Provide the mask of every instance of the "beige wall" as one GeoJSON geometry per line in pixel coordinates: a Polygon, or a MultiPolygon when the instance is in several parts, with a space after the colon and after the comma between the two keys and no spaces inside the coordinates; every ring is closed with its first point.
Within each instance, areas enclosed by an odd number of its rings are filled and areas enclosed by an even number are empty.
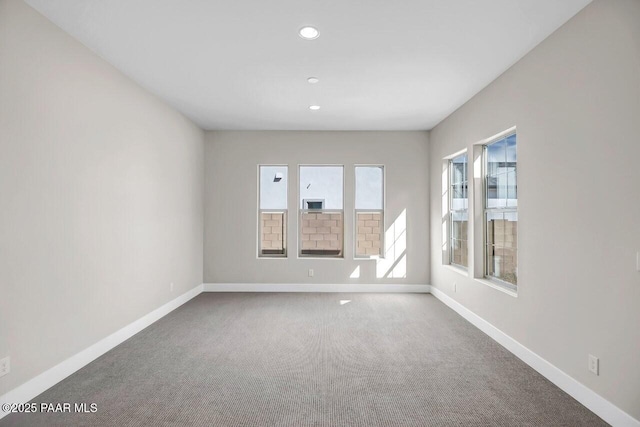
{"type": "Polygon", "coordinates": [[[0,357],[11,356],[12,373],[0,379],[1,395],[204,281],[208,282],[281,283],[430,283],[434,285],[570,375],[640,420],[640,274],[635,269],[635,252],[640,249],[640,200],[636,186],[640,179],[640,83],[640,3],[636,0],[597,0],[431,132],[431,148],[427,132],[207,132],[203,151],[203,133],[196,126],[136,85],[19,0],[0,0],[0,325],[0,357]],[[443,157],[514,125],[518,125],[519,183],[519,291],[516,299],[441,265],[441,170],[443,157]],[[297,164],[345,164],[345,256],[343,260],[297,259],[297,164]],[[385,231],[407,241],[393,256],[406,261],[406,277],[389,277],[395,261],[354,260],[354,164],[385,164],[386,179],[385,231]],[[289,164],[288,259],[257,259],[257,164],[289,164]],[[595,377],[586,370],[588,353],[601,358],[601,376],[595,377]],[[360,278],[348,277],[360,266],[360,278]],[[316,277],[308,278],[307,269],[314,268],[316,277]]]}
{"type": "MultiPolygon", "coordinates": [[[[402,283],[425,284],[428,280],[429,263],[428,226],[428,136],[426,132],[208,132],[206,136],[205,223],[205,282],[230,283],[402,283]],[[298,164],[345,164],[345,216],[344,259],[297,259],[298,187],[298,164]],[[354,164],[384,164],[386,176],[386,227],[391,229],[394,223],[400,235],[403,213],[406,209],[406,277],[389,278],[387,272],[396,268],[387,260],[381,263],[371,260],[354,260],[354,164]],[[257,168],[258,164],[289,164],[288,259],[257,259],[257,168]],[[349,276],[360,265],[360,277],[356,279],[349,276]],[[309,268],[314,268],[314,277],[308,277],[309,268]]],[[[403,250],[397,250],[398,262],[402,263],[403,250]]],[[[399,235],[398,248],[404,239],[399,235]]]]}
{"type": "Polygon", "coordinates": [[[11,373],[0,379],[0,395],[12,389],[194,287],[202,283],[203,131],[134,83],[19,0],[0,0],[0,357],[11,356],[11,373]],[[170,282],[176,285],[170,293],[170,282]]]}
{"type": "Polygon", "coordinates": [[[590,5],[489,86],[430,132],[431,184],[431,284],[444,292],[568,374],[638,419],[640,414],[640,274],[636,269],[636,251],[640,250],[640,191],[640,138],[640,0],[599,0],[590,5]],[[472,153],[472,144],[515,125],[518,133],[519,257],[518,298],[513,297],[482,284],[442,265],[441,176],[443,158],[466,147],[472,153]],[[587,369],[588,353],[600,357],[601,376],[592,375],[587,369]],[[453,282],[457,282],[457,293],[453,292],[453,282]]]}

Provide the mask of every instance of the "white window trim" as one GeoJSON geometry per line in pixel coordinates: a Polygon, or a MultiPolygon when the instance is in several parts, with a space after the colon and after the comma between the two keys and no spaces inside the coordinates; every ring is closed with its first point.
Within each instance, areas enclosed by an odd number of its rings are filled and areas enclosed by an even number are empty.
{"type": "MultiPolygon", "coordinates": [[[[386,166],[383,164],[353,164],[354,178],[354,207],[353,212],[354,212],[352,224],[353,228],[353,259],[357,261],[367,261],[369,260],[374,261],[380,259],[385,259],[385,248],[386,224],[386,166]],[[357,167],[378,167],[382,168],[383,183],[382,184],[382,208],[381,212],[382,221],[381,244],[381,254],[379,257],[357,256],[356,252],[357,238],[357,217],[356,213],[359,211],[367,211],[367,209],[356,209],[355,206],[357,194],[357,184],[355,178],[355,171],[357,167]]],[[[371,211],[377,211],[372,209],[371,211]]]]}
{"type": "MultiPolygon", "coordinates": [[[[443,157],[442,162],[441,193],[442,201],[441,199],[442,207],[441,211],[443,224],[442,225],[442,240],[441,244],[442,260],[442,265],[454,268],[460,272],[468,271],[465,267],[450,263],[451,255],[451,250],[450,246],[451,238],[451,226],[450,222],[451,214],[450,178],[451,180],[450,166],[451,160],[459,156],[468,152],[466,147],[450,155],[443,157]],[[446,200],[443,199],[446,192],[446,200]]],[[[467,195],[469,196],[471,189],[471,180],[468,176],[468,190],[467,195]]],[[[468,235],[468,249],[471,250],[470,239],[471,235],[468,235]]],[[[471,203],[470,201],[468,210],[471,216],[471,203]]],[[[466,157],[469,165],[469,156],[466,157]]]]}
{"type": "Polygon", "coordinates": [[[452,171],[451,166],[454,159],[462,155],[466,155],[467,159],[466,166],[467,164],[467,208],[466,210],[468,219],[467,222],[467,260],[470,261],[469,253],[471,246],[469,243],[471,241],[469,233],[470,213],[469,199],[470,185],[469,164],[470,166],[468,151],[464,149],[448,159],[448,166],[447,164],[448,172],[448,210],[447,217],[448,225],[447,223],[448,239],[447,243],[448,253],[448,265],[464,271],[468,271],[468,266],[457,264],[452,261],[452,256],[453,254],[451,248],[452,235],[451,233],[453,224],[452,220],[453,212],[453,196],[451,192],[452,186],[452,171]]]}
{"type": "Polygon", "coordinates": [[[333,164],[327,163],[315,164],[303,163],[297,165],[296,188],[296,225],[295,223],[297,245],[296,252],[296,259],[303,260],[332,260],[343,261],[346,259],[345,248],[346,250],[345,243],[346,213],[345,206],[345,173],[346,169],[344,164],[333,164]],[[336,256],[301,256],[301,250],[300,219],[302,209],[300,205],[301,196],[300,191],[300,171],[301,167],[343,167],[342,180],[342,212],[343,216],[342,245],[342,255],[338,257],[336,256]]]}
{"type": "MultiPolygon", "coordinates": [[[[283,260],[289,259],[289,235],[290,237],[289,228],[289,190],[290,182],[289,169],[290,169],[288,164],[261,164],[257,164],[257,170],[256,174],[257,178],[257,193],[256,198],[257,204],[256,215],[257,219],[256,224],[256,259],[261,260],[277,260],[275,259],[283,260]],[[287,196],[287,208],[284,209],[285,215],[285,224],[283,224],[286,231],[285,250],[283,255],[260,255],[261,243],[261,220],[260,216],[262,210],[260,203],[261,184],[260,179],[261,178],[260,171],[261,167],[287,167],[287,186],[286,190],[287,196]]],[[[266,210],[273,210],[271,209],[263,209],[266,210]]]]}
{"type": "MultiPolygon", "coordinates": [[[[474,206],[481,215],[474,215],[474,228],[480,230],[480,237],[474,230],[474,241],[473,245],[474,253],[474,277],[475,281],[504,292],[509,295],[516,297],[521,284],[516,285],[487,275],[486,270],[487,255],[486,250],[486,193],[487,189],[486,180],[486,157],[484,151],[486,146],[512,135],[517,135],[517,127],[514,126],[508,129],[474,144],[474,206]],[[480,259],[475,254],[481,255],[480,259]],[[477,164],[478,156],[480,160],[477,164]],[[481,248],[477,248],[480,244],[481,248]]],[[[519,266],[520,251],[516,250],[517,264],[519,266]]],[[[518,212],[517,207],[511,211],[518,212]]]]}

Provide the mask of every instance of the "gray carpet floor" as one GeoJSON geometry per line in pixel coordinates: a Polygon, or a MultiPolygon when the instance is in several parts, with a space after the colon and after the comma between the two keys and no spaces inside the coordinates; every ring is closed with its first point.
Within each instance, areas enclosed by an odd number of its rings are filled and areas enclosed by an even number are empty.
{"type": "Polygon", "coordinates": [[[90,414],[11,414],[0,421],[0,426],[154,426],[177,425],[217,426],[598,426],[606,423],[429,294],[408,294],[204,293],[194,299],[37,397],[34,402],[97,403],[97,412],[90,414]]]}

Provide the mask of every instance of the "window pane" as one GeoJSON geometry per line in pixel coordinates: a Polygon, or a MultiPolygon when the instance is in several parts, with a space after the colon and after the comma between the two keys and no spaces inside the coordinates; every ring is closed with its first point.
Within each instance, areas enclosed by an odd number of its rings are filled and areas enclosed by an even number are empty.
{"type": "Polygon", "coordinates": [[[488,208],[496,208],[498,205],[498,178],[495,176],[486,176],[486,199],[487,197],[486,206],[488,208]]]}
{"type": "Polygon", "coordinates": [[[496,176],[498,173],[503,172],[504,165],[506,161],[506,140],[501,140],[486,146],[487,165],[487,176],[496,176]]]}
{"type": "Polygon", "coordinates": [[[357,166],[355,169],[356,196],[355,205],[355,209],[383,209],[383,168],[379,166],[357,166]]]}
{"type": "Polygon", "coordinates": [[[496,192],[495,207],[503,208],[506,207],[507,193],[507,174],[504,172],[500,172],[496,177],[496,192]]]}
{"type": "Polygon", "coordinates": [[[517,161],[517,153],[516,136],[515,134],[506,138],[506,161],[512,163],[518,162],[517,161]]]}
{"type": "Polygon", "coordinates": [[[302,209],[309,209],[309,201],[316,206],[322,205],[322,209],[343,209],[343,166],[300,166],[300,196],[299,207],[302,209]]]}
{"type": "Polygon", "coordinates": [[[485,151],[487,169],[486,173],[485,226],[486,275],[516,285],[517,281],[517,212],[513,210],[517,207],[517,152],[516,135],[514,134],[486,146],[485,151]]]}
{"type": "Polygon", "coordinates": [[[452,254],[451,259],[451,263],[457,265],[461,266],[468,267],[468,257],[467,240],[452,240],[451,245],[451,252],[452,254]]]}
{"type": "Polygon", "coordinates": [[[467,240],[468,211],[464,211],[462,212],[452,212],[451,218],[452,224],[452,238],[457,239],[467,240]]]}
{"type": "Polygon", "coordinates": [[[451,159],[449,166],[451,171],[450,176],[450,213],[450,263],[466,267],[468,266],[467,244],[468,212],[468,199],[467,154],[465,153],[451,159]]]}
{"type": "Polygon", "coordinates": [[[513,284],[517,284],[517,212],[495,213],[490,211],[487,215],[486,234],[487,275],[492,276],[513,284]]]}
{"type": "MultiPolygon", "coordinates": [[[[504,233],[503,248],[517,250],[517,212],[504,213],[504,233]]],[[[514,258],[513,260],[514,270],[517,266],[517,258],[514,258]]]]}
{"type": "Polygon", "coordinates": [[[260,212],[260,256],[284,256],[286,253],[286,243],[287,239],[286,230],[286,212],[260,212]]]}
{"type": "Polygon", "coordinates": [[[486,216],[486,234],[487,244],[490,245],[503,246],[504,241],[503,236],[503,213],[488,212],[486,216]]]}
{"type": "Polygon", "coordinates": [[[507,181],[506,144],[506,140],[503,139],[487,146],[485,153],[487,160],[486,191],[486,208],[503,208],[507,206],[507,181]]]}
{"type": "Polygon", "coordinates": [[[454,201],[454,205],[453,209],[459,209],[466,204],[463,202],[467,197],[467,181],[462,181],[457,183],[453,183],[451,188],[452,194],[452,200],[454,201]]]}
{"type": "Polygon", "coordinates": [[[287,223],[287,204],[288,170],[288,166],[259,166],[259,256],[273,257],[274,256],[286,256],[286,247],[287,235],[286,231],[287,223]]]}
{"type": "Polygon", "coordinates": [[[499,278],[501,273],[502,263],[502,249],[491,245],[487,245],[487,253],[486,251],[487,259],[487,275],[493,277],[499,278]]]}
{"type": "Polygon", "coordinates": [[[310,211],[301,212],[300,221],[300,256],[318,256],[337,257],[342,256],[343,240],[343,215],[342,211],[323,210],[318,212],[310,211]]]}
{"type": "Polygon", "coordinates": [[[463,186],[462,182],[456,182],[458,183],[453,182],[451,186],[451,193],[452,201],[453,201],[455,205],[457,201],[458,203],[458,210],[461,206],[461,201],[462,201],[464,197],[463,190],[463,186]]]}
{"type": "Polygon", "coordinates": [[[466,171],[467,155],[463,154],[451,160],[452,173],[451,180],[452,184],[458,184],[466,181],[466,171]]]}
{"type": "Polygon", "coordinates": [[[287,209],[288,166],[260,166],[260,209],[287,209]]]}
{"type": "Polygon", "coordinates": [[[361,257],[382,256],[382,243],[384,226],[383,213],[379,211],[375,212],[368,212],[356,212],[356,256],[361,257]]]}
{"type": "Polygon", "coordinates": [[[467,250],[468,230],[468,213],[467,211],[460,212],[451,212],[451,256],[450,263],[466,267],[468,266],[468,254],[467,250]]]}
{"type": "Polygon", "coordinates": [[[380,166],[355,166],[355,180],[356,185],[355,190],[355,256],[367,258],[374,257],[379,257],[382,255],[384,230],[384,169],[380,166]]]}
{"type": "Polygon", "coordinates": [[[505,248],[487,246],[487,275],[501,280],[505,282],[517,285],[517,268],[515,264],[516,251],[505,248]]]}
{"type": "Polygon", "coordinates": [[[467,155],[463,154],[455,158],[450,161],[451,175],[450,192],[451,190],[451,210],[460,210],[468,208],[467,175],[467,155]]]}
{"type": "Polygon", "coordinates": [[[343,253],[343,228],[344,224],[343,207],[343,166],[300,166],[300,195],[299,208],[301,209],[299,221],[299,256],[341,257],[343,253]]]}
{"type": "Polygon", "coordinates": [[[507,172],[507,198],[506,207],[517,207],[517,179],[516,172],[507,172]]]}
{"type": "Polygon", "coordinates": [[[516,211],[511,213],[505,213],[504,228],[504,238],[502,250],[502,267],[500,279],[515,285],[517,284],[517,215],[516,211]]]}

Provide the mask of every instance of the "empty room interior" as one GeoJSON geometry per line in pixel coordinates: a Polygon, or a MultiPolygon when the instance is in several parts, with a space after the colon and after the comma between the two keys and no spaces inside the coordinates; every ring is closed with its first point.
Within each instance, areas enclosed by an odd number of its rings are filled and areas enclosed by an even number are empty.
{"type": "Polygon", "coordinates": [[[410,0],[404,1],[228,0],[202,1],[0,0],[0,426],[640,426],[640,0],[410,0]]]}

